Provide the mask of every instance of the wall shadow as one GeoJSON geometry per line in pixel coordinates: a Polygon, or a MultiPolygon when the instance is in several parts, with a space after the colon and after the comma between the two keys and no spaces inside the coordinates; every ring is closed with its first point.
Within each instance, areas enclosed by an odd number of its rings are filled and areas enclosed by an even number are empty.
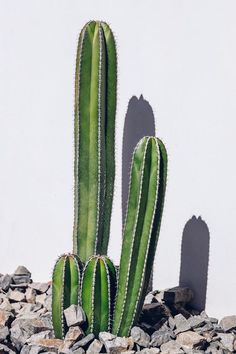
{"type": "Polygon", "coordinates": [[[190,304],[194,308],[200,311],[205,309],[207,288],[208,268],[209,258],[210,236],[208,227],[205,221],[200,217],[193,216],[185,225],[183,232],[181,250],[181,261],[179,283],[180,286],[188,286],[194,291],[194,298],[190,304]]]}
{"type": "Polygon", "coordinates": [[[133,151],[139,140],[146,135],[155,136],[155,120],[152,108],[148,101],[143,98],[143,94],[139,98],[132,96],[129,102],[124,124],[123,140],[122,153],[122,224],[124,225],[126,209],[128,194],[129,183],[130,169],[133,151]]]}

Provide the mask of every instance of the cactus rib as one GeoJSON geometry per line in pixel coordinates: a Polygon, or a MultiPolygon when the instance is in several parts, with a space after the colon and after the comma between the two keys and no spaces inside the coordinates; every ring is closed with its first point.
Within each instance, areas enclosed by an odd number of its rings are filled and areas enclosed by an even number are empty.
{"type": "Polygon", "coordinates": [[[137,321],[146,292],[155,254],[159,232],[165,192],[167,163],[167,156],[164,145],[158,138],[152,137],[144,137],[138,144],[134,152],[133,156],[129,190],[129,197],[123,239],[119,275],[117,296],[114,315],[113,333],[122,336],[127,336],[133,324],[137,321]]]}

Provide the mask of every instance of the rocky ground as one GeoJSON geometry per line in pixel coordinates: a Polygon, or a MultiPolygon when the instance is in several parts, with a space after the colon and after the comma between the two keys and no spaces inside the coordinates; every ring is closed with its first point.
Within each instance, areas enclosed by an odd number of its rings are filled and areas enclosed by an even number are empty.
{"type": "Polygon", "coordinates": [[[69,329],[64,340],[54,339],[51,321],[51,288],[50,283],[37,283],[32,281],[30,272],[24,266],[19,266],[13,275],[0,275],[0,353],[16,353],[29,354],[48,353],[81,354],[86,353],[91,354],[102,353],[119,354],[117,353],[130,354],[138,353],[149,354],[164,353],[162,354],[198,353],[219,354],[236,353],[236,315],[224,317],[220,322],[215,318],[209,317],[204,311],[200,313],[190,308],[189,304],[193,295],[191,289],[178,287],[161,291],[154,291],[148,294],[146,298],[139,324],[132,328],[130,338],[118,337],[106,332],[101,332],[96,340],[92,334],[85,336],[82,329],[85,318],[83,311],[79,306],[72,306],[65,311],[65,315],[69,329]]]}

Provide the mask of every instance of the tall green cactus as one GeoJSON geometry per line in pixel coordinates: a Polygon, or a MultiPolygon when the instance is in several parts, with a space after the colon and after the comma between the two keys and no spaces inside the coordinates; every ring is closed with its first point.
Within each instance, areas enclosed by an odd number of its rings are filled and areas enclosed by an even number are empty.
{"type": "Polygon", "coordinates": [[[65,254],[59,257],[54,267],[53,273],[52,284],[52,319],[55,337],[60,339],[64,338],[64,336],[67,330],[67,327],[64,315],[64,310],[68,307],[73,304],[77,305],[80,301],[79,300],[80,285],[81,281],[82,264],[77,256],[72,254],[65,254]]]}
{"type": "Polygon", "coordinates": [[[80,34],[77,53],[75,80],[75,106],[74,129],[74,144],[75,148],[74,163],[74,217],[73,240],[73,251],[85,262],[92,254],[107,254],[113,196],[115,169],[115,155],[114,151],[115,129],[116,97],[117,71],[116,48],[112,31],[106,23],[98,21],[91,21],[85,25],[80,34]]]}
{"type": "Polygon", "coordinates": [[[134,152],[130,179],[129,196],[126,219],[124,230],[122,249],[119,273],[117,296],[114,314],[113,333],[122,336],[127,336],[132,326],[138,319],[143,303],[149,281],[155,254],[159,233],[165,193],[167,170],[167,154],[164,145],[158,138],[152,137],[144,137],[138,144],[134,152]]]}
{"type": "Polygon", "coordinates": [[[97,335],[102,331],[111,331],[111,322],[113,313],[116,290],[116,270],[111,260],[105,256],[92,256],[86,264],[83,272],[81,296],[82,306],[85,312],[87,319],[87,325],[86,334],[91,332],[97,335]]]}

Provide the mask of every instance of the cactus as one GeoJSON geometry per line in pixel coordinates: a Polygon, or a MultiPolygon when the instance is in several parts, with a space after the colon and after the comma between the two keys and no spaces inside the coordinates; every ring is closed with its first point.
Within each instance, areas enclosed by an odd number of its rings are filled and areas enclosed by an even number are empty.
{"type": "Polygon", "coordinates": [[[55,337],[60,339],[64,338],[64,336],[67,330],[67,327],[64,315],[64,310],[71,305],[80,303],[79,296],[81,278],[82,264],[78,257],[72,254],[64,254],[59,257],[54,267],[53,273],[52,284],[52,319],[55,337]]]}
{"type": "Polygon", "coordinates": [[[86,332],[87,334],[91,332],[97,336],[101,331],[110,331],[116,291],[116,270],[111,260],[106,256],[96,256],[91,256],[85,266],[83,273],[81,289],[81,296],[82,306],[85,312],[87,319],[87,325],[86,332]]]}
{"type": "Polygon", "coordinates": [[[155,254],[159,233],[164,200],[167,172],[167,154],[164,145],[158,138],[152,137],[144,137],[137,145],[133,155],[129,191],[126,219],[124,230],[118,284],[117,296],[114,313],[113,333],[120,336],[127,336],[132,326],[138,319],[143,303],[149,281],[155,254]]]}
{"type": "Polygon", "coordinates": [[[107,254],[113,196],[115,169],[115,155],[114,151],[115,129],[117,69],[115,41],[111,30],[106,23],[98,21],[91,21],[85,25],[81,32],[78,43],[75,79],[75,97],[74,140],[75,149],[74,162],[74,216],[73,239],[73,251],[84,263],[92,254],[107,254]]]}

